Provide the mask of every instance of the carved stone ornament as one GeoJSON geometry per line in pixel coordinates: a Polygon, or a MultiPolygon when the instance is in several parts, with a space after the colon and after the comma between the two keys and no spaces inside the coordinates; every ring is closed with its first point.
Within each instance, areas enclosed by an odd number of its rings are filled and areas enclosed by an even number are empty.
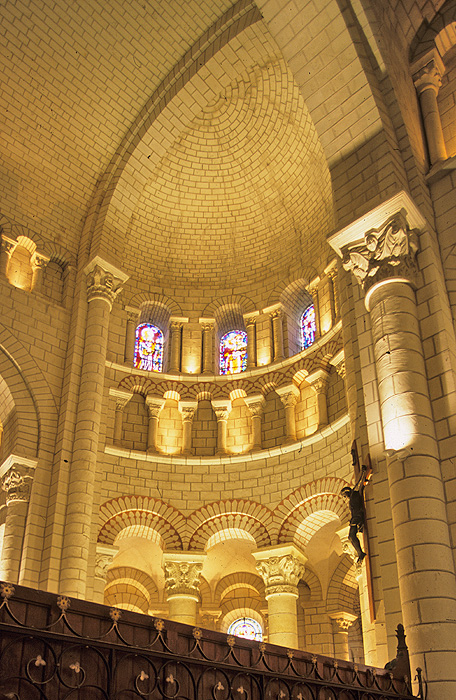
{"type": "Polygon", "coordinates": [[[215,412],[217,422],[222,422],[227,421],[229,416],[229,412],[228,408],[220,408],[216,407],[218,408],[214,408],[214,414],[215,412]]]}
{"type": "Polygon", "coordinates": [[[349,613],[344,613],[330,616],[332,620],[334,631],[337,632],[347,633],[354,622],[357,618],[356,616],[349,613]]]}
{"type": "Polygon", "coordinates": [[[95,573],[95,577],[101,579],[106,580],[107,573],[108,569],[114,558],[114,554],[102,553],[96,553],[95,573]]]}
{"type": "Polygon", "coordinates": [[[100,266],[96,265],[87,275],[88,294],[88,300],[101,299],[107,300],[111,307],[119,293],[122,291],[122,281],[114,276],[111,272],[103,270],[100,266]]]}
{"type": "Polygon", "coordinates": [[[250,402],[248,402],[248,408],[252,417],[261,417],[263,413],[265,404],[265,400],[261,400],[250,402]]]}
{"type": "Polygon", "coordinates": [[[280,399],[284,407],[285,408],[289,408],[294,406],[297,404],[299,396],[294,391],[290,391],[290,392],[279,394],[280,399]]]}
{"type": "Polygon", "coordinates": [[[266,596],[278,593],[289,593],[296,594],[296,588],[304,573],[305,565],[290,553],[283,556],[273,556],[266,560],[259,561],[256,567],[264,582],[266,587],[266,596]]]}
{"type": "Polygon", "coordinates": [[[432,59],[419,69],[413,76],[414,83],[416,90],[420,93],[427,89],[433,89],[437,94],[442,84],[442,68],[435,59],[432,59]]]}
{"type": "Polygon", "coordinates": [[[192,423],[196,410],[196,405],[195,407],[183,406],[185,407],[181,407],[180,411],[182,415],[182,419],[183,423],[188,422],[192,423]]]}
{"type": "Polygon", "coordinates": [[[168,595],[188,595],[197,596],[199,587],[200,577],[203,565],[199,562],[187,562],[169,561],[164,563],[165,573],[165,584],[168,595]]]}
{"type": "Polygon", "coordinates": [[[29,500],[34,471],[32,468],[19,465],[14,465],[4,474],[2,481],[2,490],[6,492],[6,499],[7,505],[15,501],[29,502],[29,500]]]}
{"type": "Polygon", "coordinates": [[[415,231],[409,229],[404,213],[400,212],[392,216],[379,230],[373,229],[365,233],[364,244],[355,246],[347,246],[342,249],[344,269],[353,273],[365,292],[376,283],[385,279],[397,277],[405,278],[410,281],[414,280],[417,271],[415,259],[418,248],[418,238],[415,231]]]}

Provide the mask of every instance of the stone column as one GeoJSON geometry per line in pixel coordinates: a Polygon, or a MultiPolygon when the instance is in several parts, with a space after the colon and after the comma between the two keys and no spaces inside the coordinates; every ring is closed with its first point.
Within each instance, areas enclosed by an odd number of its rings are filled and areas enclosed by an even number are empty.
{"type": "Polygon", "coordinates": [[[0,274],[6,276],[7,272],[8,265],[12,254],[17,244],[16,241],[9,239],[2,234],[1,238],[0,259],[0,274]]]}
{"type": "Polygon", "coordinates": [[[227,422],[231,408],[231,402],[224,400],[212,400],[212,405],[217,421],[217,447],[216,454],[222,455],[227,453],[226,445],[227,431],[227,422]]]}
{"type": "Polygon", "coordinates": [[[170,321],[170,353],[169,374],[179,374],[181,370],[181,344],[183,321],[171,318],[170,321]]]}
{"type": "Polygon", "coordinates": [[[277,545],[277,546],[252,552],[257,564],[257,569],[265,584],[265,597],[268,604],[269,642],[293,649],[298,648],[297,602],[298,596],[298,584],[304,573],[306,558],[294,545],[277,545]]]}
{"type": "Polygon", "coordinates": [[[270,316],[272,320],[273,340],[273,348],[274,352],[273,361],[279,361],[284,359],[284,348],[283,325],[283,312],[281,308],[278,308],[271,312],[270,316]]]}
{"type": "Polygon", "coordinates": [[[25,459],[12,455],[2,464],[1,473],[2,490],[6,492],[7,512],[6,516],[2,550],[0,560],[0,579],[9,582],[18,583],[19,579],[28,508],[36,461],[25,459]]]}
{"type": "Polygon", "coordinates": [[[50,259],[48,256],[41,255],[35,252],[31,257],[32,277],[31,290],[37,292],[41,292],[42,288],[43,276],[44,271],[50,259]]]}
{"type": "Polygon", "coordinates": [[[318,430],[327,425],[328,421],[327,392],[329,380],[329,374],[324,370],[318,370],[316,371],[306,377],[306,382],[310,384],[316,395],[317,429],[318,430]]]}
{"type": "Polygon", "coordinates": [[[415,87],[418,93],[430,159],[432,165],[447,158],[447,154],[443,134],[438,105],[437,96],[442,82],[441,78],[446,69],[436,49],[433,49],[412,66],[412,71],[415,87]]]}
{"type": "Polygon", "coordinates": [[[179,401],[179,409],[182,415],[183,429],[183,435],[182,454],[187,455],[191,455],[192,441],[192,424],[195,413],[197,409],[197,402],[187,401],[179,401]]]}
{"type": "Polygon", "coordinates": [[[370,316],[385,448],[388,459],[388,476],[403,620],[409,642],[412,668],[424,668],[431,696],[444,700],[456,697],[456,652],[454,642],[456,638],[456,581],[454,561],[451,548],[445,497],[428,387],[414,290],[416,265],[417,235],[412,226],[424,227],[425,222],[407,194],[401,193],[331,238],[331,245],[337,249],[341,242],[345,268],[353,272],[365,291],[365,303],[370,316]],[[359,239],[360,230],[367,231],[363,239],[359,239]]]}
{"type": "Polygon", "coordinates": [[[149,414],[148,434],[147,441],[147,452],[157,452],[157,433],[159,417],[159,414],[165,402],[163,398],[162,399],[146,396],[146,404],[149,414]]]}
{"type": "Polygon", "coordinates": [[[108,570],[118,552],[118,548],[108,545],[97,544],[95,565],[94,578],[94,602],[102,604],[104,603],[104,591],[106,584],[108,570]]]}
{"type": "Polygon", "coordinates": [[[214,341],[215,319],[205,319],[199,318],[202,327],[203,362],[202,373],[205,374],[214,374],[214,341]]]}
{"type": "Polygon", "coordinates": [[[247,369],[252,369],[250,368],[256,367],[256,318],[259,312],[256,312],[255,315],[250,314],[244,315],[244,319],[247,335],[247,369]]]}
{"type": "Polygon", "coordinates": [[[139,310],[131,307],[125,307],[127,314],[127,320],[126,335],[124,359],[128,365],[133,366],[136,338],[136,330],[139,318],[139,310]]]}
{"type": "Polygon", "coordinates": [[[286,433],[286,444],[296,442],[296,429],[295,406],[298,401],[300,394],[299,389],[294,385],[288,385],[286,386],[277,388],[276,391],[280,398],[285,409],[286,433]]]}
{"type": "Polygon", "coordinates": [[[321,281],[319,275],[314,279],[313,279],[307,287],[307,290],[311,297],[315,312],[316,332],[316,340],[321,336],[321,325],[319,304],[319,300],[318,289],[321,281]]]}
{"type": "Polygon", "coordinates": [[[114,397],[116,402],[114,426],[114,430],[113,441],[114,445],[121,446],[122,440],[123,416],[123,412],[125,407],[133,395],[131,392],[124,391],[119,389],[111,388],[109,391],[110,396],[114,397]]]}
{"type": "Polygon", "coordinates": [[[69,483],[62,551],[60,589],[62,594],[83,598],[86,593],[87,566],[92,525],[94,488],[97,460],[98,440],[103,402],[104,377],[110,313],[115,299],[121,290],[121,285],[128,278],[125,274],[97,256],[85,269],[87,277],[87,294],[88,306],[75,429],[73,448],[73,458],[69,476],[69,483]]]}
{"type": "Polygon", "coordinates": [[[169,619],[190,625],[196,625],[197,619],[197,608],[199,600],[199,585],[205,554],[179,552],[175,553],[165,553],[163,555],[163,566],[165,573],[165,585],[167,600],[169,607],[169,619]]]}
{"type": "Polygon", "coordinates": [[[252,422],[252,451],[262,450],[262,442],[261,421],[266,399],[261,395],[257,395],[255,396],[247,397],[244,399],[250,411],[252,422]]]}
{"type": "Polygon", "coordinates": [[[337,282],[337,261],[335,258],[327,267],[324,271],[330,281],[331,287],[331,291],[330,298],[331,306],[332,324],[335,325],[340,317],[340,308],[338,295],[337,282]]]}
{"type": "Polygon", "coordinates": [[[350,660],[349,655],[348,635],[350,627],[352,626],[357,617],[356,615],[343,611],[336,612],[328,614],[332,622],[334,645],[334,655],[336,659],[350,660]]]}

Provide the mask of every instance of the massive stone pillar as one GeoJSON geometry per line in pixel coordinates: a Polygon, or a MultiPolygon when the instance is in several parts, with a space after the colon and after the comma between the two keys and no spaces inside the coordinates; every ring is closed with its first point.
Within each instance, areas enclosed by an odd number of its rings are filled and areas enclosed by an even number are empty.
{"type": "Polygon", "coordinates": [[[124,273],[97,257],[84,269],[87,276],[87,296],[88,306],[77,410],[72,463],[70,471],[61,565],[60,589],[63,594],[78,597],[84,597],[86,592],[87,567],[92,516],[98,442],[103,396],[104,375],[108,337],[109,319],[113,303],[127,277],[124,273]]]}
{"type": "Polygon", "coordinates": [[[400,193],[333,237],[330,242],[343,256],[345,268],[353,272],[365,291],[365,304],[370,316],[385,448],[388,461],[388,476],[403,619],[409,644],[412,668],[421,667],[427,677],[431,697],[447,700],[456,697],[456,576],[450,541],[446,504],[425,367],[414,289],[417,283],[415,256],[417,248],[417,229],[424,227],[425,222],[407,194],[400,193]]]}
{"type": "Polygon", "coordinates": [[[337,611],[339,612],[330,613],[329,616],[331,620],[333,629],[334,649],[334,655],[336,659],[350,660],[348,638],[349,629],[357,618],[357,616],[345,611],[337,611]]]}
{"type": "Polygon", "coordinates": [[[199,600],[199,583],[205,554],[177,552],[169,553],[164,552],[163,557],[163,566],[165,573],[165,583],[167,600],[169,607],[169,619],[191,625],[196,625],[197,619],[197,608],[199,600]]]}
{"type": "Polygon", "coordinates": [[[447,155],[437,100],[437,96],[442,83],[442,76],[445,71],[443,63],[436,49],[433,49],[415,63],[412,67],[412,71],[415,87],[418,93],[431,164],[433,165],[438,162],[446,159],[447,155]]]}
{"type": "Polygon", "coordinates": [[[22,554],[30,495],[36,465],[36,461],[12,455],[0,467],[2,490],[6,492],[6,499],[7,509],[2,549],[0,559],[0,580],[19,584],[22,554]]]}
{"type": "Polygon", "coordinates": [[[297,602],[298,596],[298,584],[304,573],[306,558],[294,545],[276,545],[278,546],[259,550],[252,553],[257,562],[257,569],[262,577],[265,584],[265,596],[268,604],[269,642],[294,649],[298,648],[297,602]]]}

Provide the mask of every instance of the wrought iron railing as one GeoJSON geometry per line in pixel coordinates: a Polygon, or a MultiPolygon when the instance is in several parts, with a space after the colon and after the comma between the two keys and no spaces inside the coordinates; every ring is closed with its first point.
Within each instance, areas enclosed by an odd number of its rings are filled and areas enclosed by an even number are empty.
{"type": "Polygon", "coordinates": [[[17,700],[130,700],[137,698],[161,700],[404,700],[413,698],[409,679],[398,679],[390,672],[257,642],[253,642],[189,626],[77,600],[5,584],[0,584],[0,696],[17,700]]]}

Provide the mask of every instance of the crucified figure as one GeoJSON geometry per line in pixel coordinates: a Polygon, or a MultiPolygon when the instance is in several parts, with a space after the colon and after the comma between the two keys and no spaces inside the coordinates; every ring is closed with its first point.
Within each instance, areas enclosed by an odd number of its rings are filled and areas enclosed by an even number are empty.
{"type": "Polygon", "coordinates": [[[358,536],[358,532],[363,532],[364,526],[364,509],[363,494],[365,486],[367,482],[367,467],[362,466],[361,474],[357,482],[353,488],[348,487],[344,487],[341,492],[342,496],[347,499],[351,514],[349,534],[349,539],[355,549],[358,556],[358,562],[362,562],[366,555],[361,546],[358,536]]]}

